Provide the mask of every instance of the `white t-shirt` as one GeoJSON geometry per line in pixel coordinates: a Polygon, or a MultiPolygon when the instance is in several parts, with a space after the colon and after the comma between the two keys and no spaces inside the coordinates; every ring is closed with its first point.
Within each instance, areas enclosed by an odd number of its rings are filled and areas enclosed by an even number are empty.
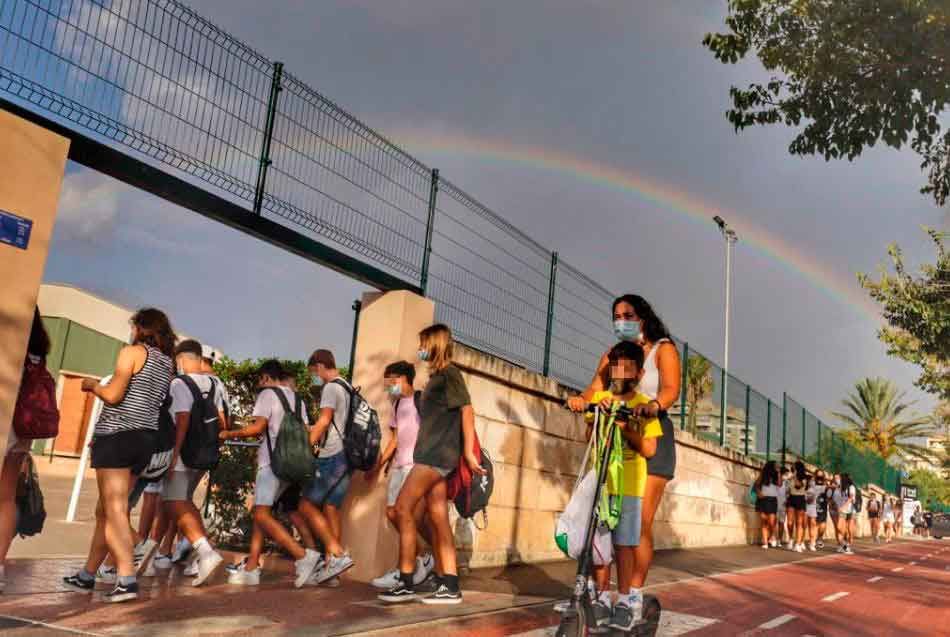
{"type": "MultiPolygon", "coordinates": [[[[269,433],[269,440],[271,445],[275,444],[285,413],[281,400],[276,394],[273,388],[265,388],[259,393],[252,412],[252,416],[266,418],[268,422],[268,428],[258,450],[258,467],[270,467],[270,456],[267,437],[269,433]]],[[[276,389],[284,394],[292,410],[296,403],[296,395],[292,390],[286,387],[277,387],[276,389]]],[[[305,425],[309,424],[307,415],[306,404],[301,404],[301,415],[305,425]]]]}
{"type": "Polygon", "coordinates": [[[840,488],[835,490],[834,497],[836,503],[841,514],[849,514],[853,512],[853,503],[856,496],[856,491],[854,486],[852,484],[846,492],[840,488]]]}
{"type": "MultiPolygon", "coordinates": [[[[327,458],[343,452],[343,442],[340,434],[345,431],[345,427],[349,416],[350,402],[349,392],[336,381],[325,384],[322,390],[319,409],[330,408],[334,410],[333,421],[327,431],[326,441],[320,453],[320,458],[327,458]]],[[[340,382],[347,382],[341,378],[340,382]]]]}
{"type": "MultiPolygon", "coordinates": [[[[169,392],[172,400],[169,412],[173,421],[177,423],[176,414],[185,413],[190,413],[194,400],[192,393],[184,381],[177,377],[171,381],[169,392]]],[[[194,373],[187,375],[193,380],[202,393],[209,391],[213,381],[209,375],[194,373]]],[[[219,380],[215,388],[214,401],[218,411],[223,411],[222,384],[219,380]]],[[[183,471],[188,469],[179,458],[172,471],[183,471]]]]}
{"type": "Polygon", "coordinates": [[[779,488],[775,485],[769,484],[768,485],[764,484],[760,487],[760,497],[777,497],[779,492],[779,488]]]}

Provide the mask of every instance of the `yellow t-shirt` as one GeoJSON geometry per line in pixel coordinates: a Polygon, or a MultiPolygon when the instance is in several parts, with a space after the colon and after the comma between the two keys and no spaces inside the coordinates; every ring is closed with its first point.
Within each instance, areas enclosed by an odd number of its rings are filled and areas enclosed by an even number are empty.
{"type": "MultiPolygon", "coordinates": [[[[608,492],[612,495],[643,497],[647,476],[647,462],[645,458],[632,448],[625,438],[625,443],[623,452],[624,462],[623,483],[620,494],[615,493],[616,489],[608,485],[608,492]]],[[[641,435],[645,438],[658,438],[664,435],[658,418],[640,419],[641,435]]],[[[651,399],[639,392],[635,397],[626,401],[626,406],[631,409],[639,405],[649,403],[651,399]]],[[[592,404],[598,404],[604,400],[613,398],[613,394],[608,391],[596,392],[592,399],[592,404]]]]}

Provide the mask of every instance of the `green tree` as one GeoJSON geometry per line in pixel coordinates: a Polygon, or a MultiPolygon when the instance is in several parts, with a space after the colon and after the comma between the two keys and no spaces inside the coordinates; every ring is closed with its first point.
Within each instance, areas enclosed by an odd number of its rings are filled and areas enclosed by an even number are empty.
{"type": "Polygon", "coordinates": [[[883,315],[888,324],[879,330],[879,338],[888,346],[888,353],[918,366],[922,372],[915,384],[923,390],[934,394],[946,401],[950,401],[950,253],[944,247],[944,235],[931,230],[930,235],[935,244],[937,254],[936,263],[922,266],[918,276],[907,271],[900,249],[895,245],[890,246],[889,251],[893,266],[893,273],[881,266],[879,278],[875,280],[867,275],[859,275],[859,282],[881,306],[883,315]]]}
{"type": "Polygon", "coordinates": [[[907,482],[917,487],[918,491],[918,500],[925,504],[931,501],[939,502],[944,505],[950,505],[950,481],[943,478],[934,472],[923,469],[917,469],[910,472],[907,482]]]}
{"type": "Polygon", "coordinates": [[[713,384],[710,361],[699,355],[693,355],[688,358],[686,373],[686,383],[687,421],[688,431],[697,434],[698,410],[698,404],[712,392],[713,384]]]}
{"type": "Polygon", "coordinates": [[[934,460],[934,454],[926,447],[910,441],[914,438],[924,437],[933,433],[932,419],[928,416],[907,415],[913,404],[904,402],[905,393],[899,391],[894,384],[884,378],[865,378],[856,384],[855,391],[841,402],[849,411],[831,413],[845,424],[846,429],[840,434],[857,447],[871,450],[887,461],[897,460],[902,462],[909,459],[934,460]]]}
{"type": "Polygon", "coordinates": [[[947,69],[950,56],[950,5],[944,0],[729,0],[725,33],[707,33],[702,42],[722,63],[736,63],[752,52],[771,75],[768,81],[730,90],[732,106],[725,115],[738,131],[754,126],[784,124],[798,130],[788,149],[794,155],[821,155],[827,160],[841,158],[854,159],[866,148],[882,142],[896,149],[908,144],[921,158],[921,169],[929,174],[922,190],[942,206],[950,193],[950,130],[943,133],[940,118],[950,99],[947,69]]]}

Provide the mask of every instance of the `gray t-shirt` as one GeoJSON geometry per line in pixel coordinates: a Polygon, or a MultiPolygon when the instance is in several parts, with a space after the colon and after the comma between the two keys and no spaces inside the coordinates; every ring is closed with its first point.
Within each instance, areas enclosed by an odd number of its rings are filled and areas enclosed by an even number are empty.
{"type": "Polygon", "coordinates": [[[344,383],[350,387],[343,378],[328,383],[323,386],[319,409],[330,408],[334,410],[333,421],[327,432],[326,441],[320,453],[321,458],[331,457],[344,451],[341,435],[344,431],[348,419],[350,404],[349,391],[340,384],[344,383]]]}

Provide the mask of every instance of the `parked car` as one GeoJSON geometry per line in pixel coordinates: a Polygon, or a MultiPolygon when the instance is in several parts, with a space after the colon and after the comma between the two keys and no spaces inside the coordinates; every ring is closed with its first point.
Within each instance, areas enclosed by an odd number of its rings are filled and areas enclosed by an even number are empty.
{"type": "Polygon", "coordinates": [[[941,539],[944,537],[950,537],[950,514],[944,513],[935,513],[933,519],[933,525],[931,531],[932,538],[941,539]]]}

